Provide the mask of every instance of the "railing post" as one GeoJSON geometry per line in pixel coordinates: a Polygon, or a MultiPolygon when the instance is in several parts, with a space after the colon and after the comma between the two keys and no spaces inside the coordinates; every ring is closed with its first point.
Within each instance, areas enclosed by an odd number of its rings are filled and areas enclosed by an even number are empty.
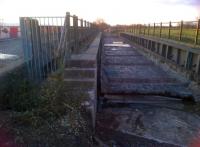
{"type": "Polygon", "coordinates": [[[89,22],[87,20],[86,24],[87,22],[87,42],[89,38],[89,22]]]}
{"type": "Polygon", "coordinates": [[[80,22],[81,28],[83,28],[83,19],[81,19],[80,22]]]}
{"type": "Polygon", "coordinates": [[[132,29],[133,31],[132,26],[132,25],[130,25],[130,33],[132,33],[132,29]]]}
{"type": "Polygon", "coordinates": [[[92,23],[89,22],[89,34],[91,38],[92,30],[92,23]]]}
{"type": "Polygon", "coordinates": [[[160,24],[160,31],[159,36],[161,39],[162,35],[162,21],[160,24]]]}
{"type": "Polygon", "coordinates": [[[148,24],[148,36],[150,32],[150,24],[148,24]]]}
{"type": "Polygon", "coordinates": [[[182,40],[182,36],[183,26],[183,21],[181,21],[180,24],[180,29],[179,40],[181,41],[182,40]]]}
{"type": "Polygon", "coordinates": [[[144,36],[146,33],[146,25],[144,23],[144,36]]]}
{"type": "Polygon", "coordinates": [[[171,33],[171,20],[169,23],[169,28],[168,35],[168,39],[170,39],[171,33]]]}
{"type": "Polygon", "coordinates": [[[155,23],[154,21],[153,32],[153,36],[155,36],[155,23]]]}
{"type": "Polygon", "coordinates": [[[66,53],[69,55],[67,55],[68,57],[71,53],[70,43],[69,45],[70,41],[70,13],[68,12],[66,13],[65,22],[66,24],[65,25],[66,29],[65,27],[66,31],[66,35],[65,33],[66,37],[66,53]]]}
{"type": "Polygon", "coordinates": [[[197,25],[196,32],[195,41],[195,45],[198,44],[199,34],[200,24],[200,20],[199,18],[197,25]]]}
{"type": "Polygon", "coordinates": [[[134,31],[134,25],[132,25],[132,35],[134,31]]]}
{"type": "Polygon", "coordinates": [[[83,38],[83,19],[80,20],[81,33],[81,42],[83,38]]]}
{"type": "Polygon", "coordinates": [[[74,52],[77,53],[78,51],[78,17],[75,15],[73,15],[73,26],[74,36],[73,40],[74,38],[73,43],[74,41],[74,52]]]}
{"type": "Polygon", "coordinates": [[[87,22],[88,21],[84,20],[84,43],[87,42],[87,22]]]}
{"type": "Polygon", "coordinates": [[[70,32],[70,13],[68,12],[66,12],[65,20],[64,25],[64,29],[62,35],[61,33],[60,44],[59,49],[61,50],[59,54],[59,55],[57,60],[59,61],[60,60],[62,61],[58,63],[61,64],[65,64],[67,59],[69,59],[71,53],[70,42],[71,41],[69,36],[70,32]],[[63,55],[63,59],[62,57],[63,55]]]}

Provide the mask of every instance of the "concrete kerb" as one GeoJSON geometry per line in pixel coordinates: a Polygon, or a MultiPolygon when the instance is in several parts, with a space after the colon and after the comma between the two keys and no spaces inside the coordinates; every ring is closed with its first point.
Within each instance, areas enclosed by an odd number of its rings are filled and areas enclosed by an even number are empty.
{"type": "Polygon", "coordinates": [[[69,86],[73,85],[73,88],[79,90],[80,90],[88,96],[87,101],[83,104],[86,108],[86,109],[90,114],[91,119],[92,127],[95,128],[96,112],[97,104],[97,77],[98,57],[98,53],[101,41],[101,39],[102,33],[99,33],[90,45],[88,49],[84,52],[79,54],[76,54],[72,55],[70,60],[69,63],[65,69],[65,71],[66,71],[71,74],[65,74],[65,80],[66,84],[71,85],[69,86]],[[83,74],[80,77],[80,75],[76,73],[81,71],[82,73],[85,71],[86,74],[83,74]],[[94,75],[95,76],[88,77],[88,74],[94,75]],[[85,85],[89,85],[89,87],[85,88],[85,85]],[[74,75],[73,73],[74,71],[74,75]]]}

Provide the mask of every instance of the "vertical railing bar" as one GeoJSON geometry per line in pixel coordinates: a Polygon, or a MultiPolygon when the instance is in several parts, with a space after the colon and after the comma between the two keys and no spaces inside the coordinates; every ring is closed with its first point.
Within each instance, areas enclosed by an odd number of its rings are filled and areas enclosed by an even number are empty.
{"type": "Polygon", "coordinates": [[[45,64],[47,70],[47,74],[46,72],[47,76],[49,71],[48,62],[49,62],[48,59],[48,51],[47,47],[48,49],[47,42],[47,38],[48,32],[46,24],[46,18],[43,18],[44,22],[44,37],[45,41],[44,45],[45,43],[46,57],[46,64],[45,62],[46,66],[45,64]]]}
{"type": "Polygon", "coordinates": [[[52,59],[52,49],[53,51],[52,46],[52,29],[51,31],[52,27],[50,24],[49,18],[50,20],[49,16],[47,19],[48,23],[48,27],[47,25],[48,31],[48,43],[49,47],[48,45],[49,50],[50,60],[50,71],[51,69],[50,73],[53,72],[52,59]]]}
{"type": "Polygon", "coordinates": [[[45,56],[44,52],[45,54],[44,47],[44,27],[41,26],[43,26],[42,21],[41,17],[40,19],[39,17],[39,22],[40,34],[40,38],[41,42],[40,40],[41,43],[40,44],[42,60],[42,73],[43,71],[42,77],[44,80],[46,72],[45,71],[45,56]]]}
{"type": "MultiPolygon", "coordinates": [[[[32,54],[31,56],[32,48],[32,44],[28,43],[28,41],[26,38],[27,42],[27,43],[29,47],[28,48],[27,54],[28,58],[27,56],[28,60],[28,65],[29,63],[28,67],[30,67],[30,78],[33,79],[32,65],[32,54]]],[[[29,21],[27,27],[28,25],[30,29],[31,26],[30,22],[31,20],[31,18],[29,18],[29,21]]],[[[30,32],[28,33],[27,32],[26,30],[26,35],[27,37],[29,33],[30,35],[31,33],[30,32]]],[[[31,35],[30,37],[29,35],[30,38],[28,39],[31,39],[31,35]]]]}
{"type": "MultiPolygon", "coordinates": [[[[39,36],[38,31],[39,23],[36,17],[34,18],[36,23],[37,21],[38,23],[38,24],[36,28],[36,34],[37,38],[36,36],[37,40],[36,38],[37,46],[37,54],[38,58],[37,61],[38,59],[38,64],[39,76],[39,80],[41,80],[42,76],[40,62],[41,64],[40,59],[40,51],[39,53],[40,49],[39,40],[41,40],[37,37],[39,37],[38,34],[39,36]]],[[[36,24],[35,23],[35,25],[36,25],[36,24]]]]}
{"type": "Polygon", "coordinates": [[[136,34],[136,25],[134,23],[134,34],[136,34]]]}
{"type": "Polygon", "coordinates": [[[35,68],[36,74],[35,74],[37,81],[38,79],[39,72],[38,65],[37,54],[37,50],[36,43],[37,45],[36,41],[37,43],[37,38],[38,36],[36,34],[36,26],[37,28],[36,23],[36,19],[35,21],[33,16],[32,19],[32,27],[33,25],[32,29],[33,27],[31,35],[32,33],[34,41],[33,43],[33,47],[34,53],[33,55],[35,64],[35,68]]]}
{"type": "MultiPolygon", "coordinates": [[[[60,28],[58,21],[58,18],[56,18],[56,32],[57,30],[56,35],[57,40],[56,44],[56,48],[57,46],[56,51],[55,53],[56,55],[55,59],[56,57],[55,62],[55,69],[57,69],[57,63],[58,65],[57,59],[58,61],[58,55],[57,57],[58,54],[56,52],[58,52],[59,48],[59,27],[61,30],[61,26],[60,28]]],[[[62,19],[61,17],[60,19],[62,19]]]]}
{"type": "Polygon", "coordinates": [[[45,54],[43,46],[44,42],[44,38],[43,40],[44,36],[44,26],[42,30],[42,22],[41,18],[39,18],[39,22],[40,32],[40,36],[41,42],[40,40],[41,44],[40,43],[41,52],[42,64],[43,78],[44,78],[46,73],[45,72],[44,65],[45,67],[45,57],[44,52],[45,54]]]}
{"type": "Polygon", "coordinates": [[[195,41],[195,45],[199,44],[198,43],[199,34],[200,24],[200,19],[198,19],[196,31],[195,41]]]}
{"type": "Polygon", "coordinates": [[[169,30],[168,35],[168,39],[170,39],[171,35],[171,20],[169,23],[169,30]]]}
{"type": "Polygon", "coordinates": [[[180,26],[180,30],[179,39],[181,42],[182,38],[183,26],[183,21],[181,19],[180,26]]]}
{"type": "Polygon", "coordinates": [[[148,35],[150,35],[150,24],[148,24],[148,35]]]}
{"type": "Polygon", "coordinates": [[[159,36],[161,39],[162,35],[162,21],[160,24],[160,32],[159,36]]]}
{"type": "Polygon", "coordinates": [[[32,64],[32,68],[33,78],[34,78],[38,75],[33,73],[36,73],[34,72],[35,70],[37,74],[37,69],[36,65],[37,67],[36,61],[34,55],[35,51],[34,42],[33,43],[34,39],[33,41],[34,35],[34,31],[33,27],[34,29],[33,24],[33,19],[32,16],[30,22],[31,30],[30,28],[31,32],[31,36],[32,46],[32,51],[31,55],[32,59],[31,58],[32,64]]]}
{"type": "Polygon", "coordinates": [[[55,29],[56,27],[54,23],[55,18],[50,19],[52,20],[51,24],[52,22],[52,30],[53,34],[51,35],[53,35],[52,39],[53,37],[52,43],[53,41],[53,62],[52,60],[53,64],[52,67],[53,65],[53,71],[56,71],[55,64],[55,52],[57,48],[56,47],[55,33],[55,29]]]}
{"type": "Polygon", "coordinates": [[[28,76],[30,77],[27,77],[31,79],[32,77],[31,78],[31,73],[29,65],[29,55],[27,49],[31,49],[28,47],[28,42],[27,37],[28,39],[27,34],[27,27],[25,27],[27,22],[27,18],[20,18],[20,21],[22,28],[21,27],[22,34],[23,32],[25,37],[23,37],[24,42],[23,46],[24,44],[24,58],[27,68],[28,72],[28,76]]]}

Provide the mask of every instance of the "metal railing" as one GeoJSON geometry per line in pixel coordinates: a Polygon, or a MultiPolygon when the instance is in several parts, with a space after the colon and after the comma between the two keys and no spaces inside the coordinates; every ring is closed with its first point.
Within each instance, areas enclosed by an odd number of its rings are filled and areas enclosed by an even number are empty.
{"type": "Polygon", "coordinates": [[[30,78],[42,79],[48,75],[48,74],[53,72],[64,66],[66,61],[70,58],[71,53],[77,53],[81,51],[88,43],[91,38],[96,34],[97,30],[95,26],[91,23],[83,20],[74,15],[72,16],[67,12],[65,17],[21,17],[20,20],[21,31],[22,35],[24,52],[25,60],[30,78]]]}
{"type": "Polygon", "coordinates": [[[183,42],[196,45],[200,45],[200,20],[196,21],[188,21],[172,22],[168,22],[162,23],[164,22],[159,23],[145,24],[136,24],[128,26],[116,26],[114,30],[129,32],[136,34],[146,35],[153,36],[161,38],[165,38],[169,39],[183,42]]]}

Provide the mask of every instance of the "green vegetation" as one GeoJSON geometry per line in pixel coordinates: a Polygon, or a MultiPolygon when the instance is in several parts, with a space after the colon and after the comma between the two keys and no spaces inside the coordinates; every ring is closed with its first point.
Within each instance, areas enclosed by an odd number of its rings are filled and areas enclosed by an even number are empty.
{"type": "Polygon", "coordinates": [[[75,92],[71,89],[67,91],[65,84],[63,80],[63,75],[59,73],[50,76],[47,80],[40,84],[34,84],[30,82],[24,78],[23,74],[18,71],[18,72],[10,74],[6,77],[7,83],[0,89],[4,91],[0,94],[1,105],[4,111],[9,110],[10,115],[12,116],[10,122],[11,124],[9,128],[15,136],[15,140],[17,144],[21,144],[24,146],[40,146],[44,147],[55,146],[63,147],[86,146],[91,146],[92,130],[91,124],[89,124],[89,118],[88,114],[82,104],[86,99],[84,98],[88,97],[83,91],[75,92]]]}
{"type": "MultiPolygon", "coordinates": [[[[141,27],[139,31],[139,27],[138,29],[137,27],[135,31],[132,31],[137,34],[147,35],[159,37],[164,38],[170,39],[187,43],[194,45],[195,45],[196,33],[196,29],[192,28],[184,28],[182,29],[182,33],[179,32],[181,32],[179,27],[172,27],[170,30],[170,36],[169,33],[169,28],[167,27],[163,27],[161,31],[160,28],[161,27],[155,27],[155,29],[152,27],[148,28],[150,29],[148,30],[147,26],[146,28],[141,27]],[[181,33],[181,37],[180,39],[180,35],[181,33]],[[161,37],[160,35],[161,32],[161,37]],[[149,32],[149,35],[148,33],[149,32]]],[[[200,31],[199,29],[199,33],[198,37],[196,46],[197,45],[200,45],[200,31]]]]}
{"type": "Polygon", "coordinates": [[[4,110],[6,109],[10,109],[15,111],[19,111],[20,112],[30,110],[38,105],[39,100],[37,94],[38,88],[31,83],[25,78],[23,70],[21,68],[6,74],[5,76],[1,77],[1,81],[0,82],[4,84],[1,84],[0,87],[0,92],[1,90],[0,97],[0,108],[4,110]]]}

